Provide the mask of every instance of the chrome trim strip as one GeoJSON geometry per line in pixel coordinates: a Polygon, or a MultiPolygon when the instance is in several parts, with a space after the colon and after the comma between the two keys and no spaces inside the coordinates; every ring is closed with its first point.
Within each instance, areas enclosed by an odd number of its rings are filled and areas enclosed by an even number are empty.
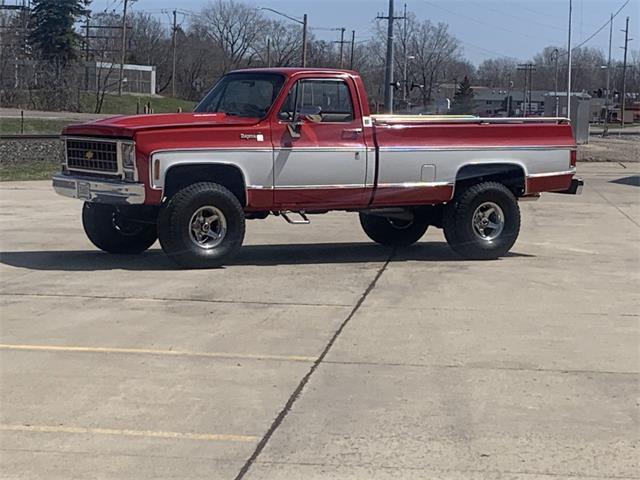
{"type": "Polygon", "coordinates": [[[280,147],[274,148],[274,153],[283,152],[326,152],[330,153],[339,152],[365,152],[369,150],[363,144],[362,146],[340,147],[280,147]]]}
{"type": "MultiPolygon", "coordinates": [[[[342,185],[285,185],[272,187],[268,186],[261,186],[253,185],[247,186],[248,189],[261,190],[312,189],[332,189],[355,188],[360,188],[371,189],[375,186],[360,184],[346,184],[342,185]]],[[[376,186],[386,188],[392,187],[395,188],[424,188],[448,186],[454,186],[454,183],[450,182],[408,182],[404,183],[382,183],[376,186]]]]}
{"type": "Polygon", "coordinates": [[[374,122],[396,122],[419,123],[477,123],[500,124],[537,123],[555,123],[570,122],[569,118],[561,117],[479,117],[468,115],[461,116],[449,115],[384,115],[374,114],[370,116],[374,122]]]}
{"type": "Polygon", "coordinates": [[[179,148],[171,149],[167,149],[153,150],[149,155],[149,159],[154,155],[162,153],[172,153],[184,151],[191,152],[206,152],[217,151],[226,152],[230,151],[237,152],[273,152],[273,148],[267,148],[261,147],[257,148],[245,147],[238,148],[234,147],[202,147],[186,148],[183,147],[179,148]]]}
{"type": "Polygon", "coordinates": [[[380,152],[405,152],[428,151],[491,151],[495,150],[502,151],[508,151],[513,150],[517,151],[530,150],[569,150],[574,147],[564,145],[566,146],[467,146],[453,147],[445,146],[441,147],[415,146],[394,146],[380,147],[380,152]]]}
{"type": "Polygon", "coordinates": [[[145,200],[145,188],[143,183],[133,183],[118,181],[110,181],[88,177],[82,177],[63,175],[59,174],[52,177],[52,185],[57,194],[68,197],[97,203],[116,204],[122,205],[127,204],[143,204],[145,200]],[[88,198],[80,197],[78,193],[78,183],[83,183],[88,193],[88,198]]]}
{"type": "Polygon", "coordinates": [[[568,171],[552,172],[539,173],[535,174],[530,174],[526,177],[531,178],[549,177],[553,176],[576,175],[576,169],[574,168],[568,171]]]}
{"type": "Polygon", "coordinates": [[[273,187],[273,190],[280,190],[303,189],[353,189],[357,188],[361,189],[368,188],[372,188],[366,186],[363,184],[346,184],[342,185],[285,185],[277,186],[273,187]]]}
{"type": "Polygon", "coordinates": [[[454,182],[406,182],[402,183],[380,183],[376,186],[379,188],[427,188],[433,187],[454,186],[454,182]]]}

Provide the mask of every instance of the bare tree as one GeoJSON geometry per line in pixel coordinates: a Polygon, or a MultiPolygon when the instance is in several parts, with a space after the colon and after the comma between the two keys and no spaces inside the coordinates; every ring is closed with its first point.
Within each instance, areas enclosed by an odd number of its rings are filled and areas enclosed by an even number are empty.
{"type": "Polygon", "coordinates": [[[302,44],[300,32],[289,25],[277,20],[265,20],[260,34],[256,39],[254,50],[261,64],[266,66],[269,59],[271,65],[276,67],[291,66],[295,64],[299,61],[302,44]]]}
{"type": "Polygon", "coordinates": [[[222,61],[222,70],[227,71],[245,65],[249,65],[254,58],[255,53],[252,48],[256,43],[257,36],[261,33],[265,23],[263,18],[255,8],[248,5],[231,0],[218,0],[202,9],[199,16],[195,18],[194,25],[203,33],[215,42],[218,47],[224,54],[222,61]]]}
{"type": "Polygon", "coordinates": [[[517,73],[518,60],[508,57],[502,57],[498,58],[485,60],[478,66],[476,80],[477,84],[493,88],[500,88],[507,89],[509,86],[509,82],[514,82],[514,86],[518,80],[517,73]]]}
{"type": "Polygon", "coordinates": [[[424,107],[432,100],[433,88],[438,80],[443,78],[446,66],[460,57],[458,40],[448,32],[448,25],[441,23],[434,25],[427,20],[421,23],[417,28],[411,44],[416,59],[415,66],[416,74],[419,78],[423,87],[421,91],[421,100],[424,107]]]}

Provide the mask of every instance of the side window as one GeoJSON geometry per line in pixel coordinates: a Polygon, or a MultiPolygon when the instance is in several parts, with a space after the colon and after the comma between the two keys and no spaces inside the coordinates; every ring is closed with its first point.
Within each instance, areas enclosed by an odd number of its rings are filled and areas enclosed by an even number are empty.
{"type": "Polygon", "coordinates": [[[320,112],[309,116],[313,120],[319,122],[351,122],[354,118],[353,104],[347,84],[341,80],[300,80],[292,87],[285,101],[279,114],[279,118],[283,120],[292,120],[294,116],[294,108],[299,112],[320,112]]]}

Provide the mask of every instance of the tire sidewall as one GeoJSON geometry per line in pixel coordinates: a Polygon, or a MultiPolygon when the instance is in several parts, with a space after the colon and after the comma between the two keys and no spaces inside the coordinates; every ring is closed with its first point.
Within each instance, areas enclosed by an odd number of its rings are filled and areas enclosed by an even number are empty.
{"type": "Polygon", "coordinates": [[[511,199],[504,191],[497,189],[487,189],[487,190],[475,196],[468,204],[466,208],[466,215],[459,219],[459,227],[464,233],[464,237],[479,250],[488,252],[502,252],[506,249],[508,251],[514,243],[519,231],[519,213],[516,202],[511,199]],[[472,223],[473,216],[477,208],[485,202],[491,202],[497,204],[503,212],[504,218],[504,226],[503,230],[498,237],[490,241],[483,240],[476,234],[473,228],[472,223]]]}
{"type": "Polygon", "coordinates": [[[239,203],[232,193],[217,184],[195,184],[176,194],[162,210],[158,231],[161,244],[166,253],[182,266],[190,268],[209,268],[219,266],[225,261],[229,260],[239,249],[243,242],[245,229],[244,222],[244,213],[239,203]],[[205,206],[213,206],[220,210],[224,216],[227,226],[227,232],[221,244],[213,248],[207,249],[198,246],[190,236],[190,222],[193,215],[198,209],[205,206]]]}
{"type": "Polygon", "coordinates": [[[443,224],[445,236],[449,244],[458,254],[467,259],[484,260],[496,259],[506,254],[515,243],[520,229],[520,212],[517,200],[513,193],[504,185],[496,182],[485,182],[471,186],[456,196],[456,200],[446,205],[443,224]],[[491,241],[482,240],[475,232],[472,223],[473,216],[478,206],[486,202],[492,202],[497,204],[503,211],[505,222],[504,228],[499,237],[491,241]]]}
{"type": "Polygon", "coordinates": [[[134,227],[133,231],[128,231],[116,228],[118,210],[114,205],[85,202],[82,211],[82,224],[88,238],[95,246],[106,252],[122,254],[134,254],[141,253],[149,248],[158,238],[154,227],[142,224],[134,227]]]}

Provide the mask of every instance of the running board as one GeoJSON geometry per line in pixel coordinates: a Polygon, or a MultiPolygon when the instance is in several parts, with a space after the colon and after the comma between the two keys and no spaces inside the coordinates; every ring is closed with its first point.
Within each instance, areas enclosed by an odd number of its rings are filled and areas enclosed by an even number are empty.
{"type": "Polygon", "coordinates": [[[286,222],[290,224],[297,225],[310,224],[310,221],[307,216],[306,216],[304,211],[290,212],[292,211],[281,211],[279,212],[286,222]],[[293,220],[289,218],[288,213],[294,213],[298,214],[301,218],[301,220],[293,220]]]}

